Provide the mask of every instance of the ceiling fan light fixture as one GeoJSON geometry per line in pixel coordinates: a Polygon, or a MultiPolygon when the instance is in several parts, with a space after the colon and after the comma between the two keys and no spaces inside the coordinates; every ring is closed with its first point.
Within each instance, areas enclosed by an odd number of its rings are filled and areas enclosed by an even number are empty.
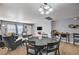
{"type": "Polygon", "coordinates": [[[41,8],[39,8],[39,11],[43,11],[43,9],[41,8]]]}
{"type": "Polygon", "coordinates": [[[49,4],[45,3],[41,5],[39,9],[40,14],[45,15],[51,14],[50,13],[51,11],[52,13],[53,9],[49,4]]]}
{"type": "Polygon", "coordinates": [[[43,10],[40,14],[44,15],[42,14],[44,14],[43,10]]]}
{"type": "Polygon", "coordinates": [[[46,16],[47,15],[51,12],[47,11],[49,12],[46,12],[46,16]]]}
{"type": "Polygon", "coordinates": [[[46,4],[44,8],[46,9],[48,9],[51,8],[47,5],[46,4]]]}
{"type": "Polygon", "coordinates": [[[51,7],[49,10],[50,12],[54,10],[52,9],[51,7]]]}

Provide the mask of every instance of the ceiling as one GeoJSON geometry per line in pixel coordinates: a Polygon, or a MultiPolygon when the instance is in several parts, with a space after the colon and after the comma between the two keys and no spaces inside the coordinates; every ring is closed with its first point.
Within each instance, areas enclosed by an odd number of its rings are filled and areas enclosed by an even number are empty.
{"type": "MultiPolygon", "coordinates": [[[[38,10],[38,9],[42,3],[1,3],[0,6],[0,16],[2,17],[9,18],[18,19],[16,18],[23,19],[28,19],[26,18],[31,19],[40,19],[45,17],[45,16],[40,14],[38,10]]],[[[77,3],[48,3],[52,6],[53,10],[48,16],[52,17],[54,20],[63,19],[67,18],[78,17],[79,15],[79,4],[77,3]]]]}

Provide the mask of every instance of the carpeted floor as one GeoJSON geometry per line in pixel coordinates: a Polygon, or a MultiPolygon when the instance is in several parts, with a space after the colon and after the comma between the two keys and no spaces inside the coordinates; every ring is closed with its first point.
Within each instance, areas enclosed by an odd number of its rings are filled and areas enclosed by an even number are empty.
{"type": "MultiPolygon", "coordinates": [[[[70,44],[62,42],[60,45],[60,54],[63,55],[79,55],[79,45],[74,46],[73,44],[70,44]]],[[[12,55],[27,55],[26,50],[26,48],[24,47],[20,47],[22,48],[17,48],[16,50],[5,53],[3,54],[12,55]]],[[[0,54],[1,54],[1,53],[0,52],[0,54]]]]}

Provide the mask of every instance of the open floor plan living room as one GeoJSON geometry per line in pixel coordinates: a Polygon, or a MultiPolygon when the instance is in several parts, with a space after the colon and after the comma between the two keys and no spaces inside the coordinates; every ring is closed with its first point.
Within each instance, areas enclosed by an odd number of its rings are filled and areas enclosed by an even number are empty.
{"type": "Polygon", "coordinates": [[[79,55],[79,3],[0,3],[0,55],[79,55]]]}

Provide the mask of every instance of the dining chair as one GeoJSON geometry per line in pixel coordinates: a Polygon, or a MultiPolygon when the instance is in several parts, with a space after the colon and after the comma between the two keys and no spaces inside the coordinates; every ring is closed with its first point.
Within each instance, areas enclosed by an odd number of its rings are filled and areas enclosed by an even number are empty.
{"type": "Polygon", "coordinates": [[[28,39],[32,39],[33,37],[33,35],[31,34],[26,36],[28,36],[28,39]]]}
{"type": "Polygon", "coordinates": [[[0,42],[0,48],[2,47],[6,47],[5,46],[4,42],[0,42]]]}
{"type": "Polygon", "coordinates": [[[71,41],[69,39],[69,33],[61,33],[61,39],[66,41],[67,42],[71,41]]]}
{"type": "Polygon", "coordinates": [[[42,54],[45,55],[60,55],[59,46],[59,45],[61,45],[56,42],[52,43],[48,43],[46,47],[44,49],[43,47],[42,54]]]}
{"type": "Polygon", "coordinates": [[[22,32],[22,37],[25,38],[27,37],[27,33],[26,32],[22,32]]]}
{"type": "MultiPolygon", "coordinates": [[[[59,47],[61,41],[61,37],[60,34],[58,38],[55,38],[53,39],[57,42],[47,43],[47,46],[46,44],[42,50],[42,54],[45,55],[47,55],[49,52],[49,49],[47,48],[52,48],[50,50],[52,49],[52,51],[50,51],[50,52],[54,54],[54,53],[53,49],[57,48],[57,51],[60,56],[59,47]],[[55,47],[54,48],[54,46],[55,46],[55,47]]],[[[55,49],[55,51],[56,51],[56,50],[55,49]]]]}
{"type": "Polygon", "coordinates": [[[2,35],[0,35],[0,41],[2,41],[2,35]]]}
{"type": "Polygon", "coordinates": [[[48,43],[47,46],[46,53],[48,56],[48,53],[54,52],[55,55],[60,55],[59,47],[60,43],[60,41],[56,41],[58,42],[48,43]]]}
{"type": "Polygon", "coordinates": [[[17,39],[18,39],[18,35],[15,35],[14,38],[17,39]]]}
{"type": "Polygon", "coordinates": [[[35,41],[27,41],[26,45],[27,51],[27,55],[36,55],[37,53],[36,52],[35,41]]]}
{"type": "Polygon", "coordinates": [[[42,34],[42,38],[48,38],[48,34],[42,34]]]}
{"type": "Polygon", "coordinates": [[[18,40],[19,41],[14,41],[12,37],[3,37],[5,41],[5,43],[8,48],[9,49],[13,50],[17,48],[18,46],[22,46],[22,39],[18,40]]]}
{"type": "Polygon", "coordinates": [[[73,33],[73,44],[76,45],[74,44],[79,42],[79,33],[73,33]]]}

